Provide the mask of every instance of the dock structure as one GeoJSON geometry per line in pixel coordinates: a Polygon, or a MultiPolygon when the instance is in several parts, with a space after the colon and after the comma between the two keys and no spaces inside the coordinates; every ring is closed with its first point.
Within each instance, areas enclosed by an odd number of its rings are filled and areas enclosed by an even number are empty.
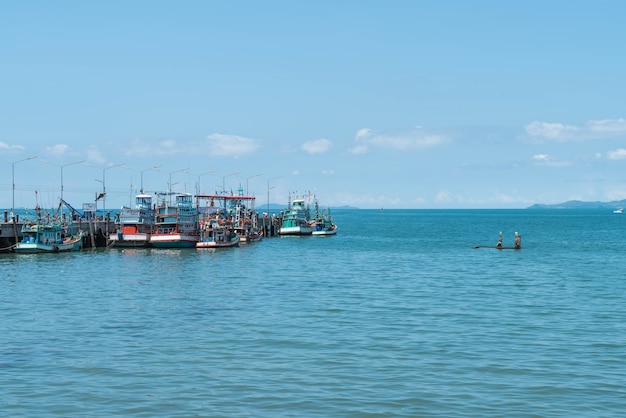
{"type": "MultiPolygon", "coordinates": [[[[196,194],[196,204],[201,220],[207,219],[213,216],[221,216],[237,228],[241,228],[245,223],[262,232],[264,237],[278,237],[282,221],[282,211],[278,214],[260,213],[255,211],[255,196],[244,196],[241,189],[238,194],[196,194]]],[[[110,245],[109,236],[117,232],[116,215],[108,212],[103,215],[99,214],[92,210],[85,210],[81,212],[62,200],[61,204],[66,205],[71,212],[60,212],[60,221],[63,226],[67,236],[83,233],[83,249],[104,248],[110,245]]],[[[0,220],[0,252],[12,252],[16,244],[22,240],[22,227],[33,220],[28,216],[10,215],[6,209],[0,220]]],[[[49,213],[44,213],[37,212],[37,217],[54,217],[49,213]]]]}
{"type": "Polygon", "coordinates": [[[282,223],[280,216],[273,215],[269,216],[268,214],[263,214],[258,220],[259,226],[263,231],[265,237],[271,237],[278,236],[280,227],[282,223]]]}

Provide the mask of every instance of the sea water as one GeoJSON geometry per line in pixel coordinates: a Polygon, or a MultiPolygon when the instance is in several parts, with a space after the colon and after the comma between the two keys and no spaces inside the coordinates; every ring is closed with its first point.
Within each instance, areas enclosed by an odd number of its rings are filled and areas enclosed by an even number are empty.
{"type": "Polygon", "coordinates": [[[230,249],[212,250],[100,249],[73,253],[32,255],[0,254],[0,412],[2,416],[273,417],[568,416],[623,416],[626,410],[626,217],[602,210],[335,210],[333,214],[340,231],[333,237],[276,237],[230,249]],[[504,246],[512,246],[515,232],[522,234],[521,251],[474,247],[495,245],[502,230],[504,246]]]}

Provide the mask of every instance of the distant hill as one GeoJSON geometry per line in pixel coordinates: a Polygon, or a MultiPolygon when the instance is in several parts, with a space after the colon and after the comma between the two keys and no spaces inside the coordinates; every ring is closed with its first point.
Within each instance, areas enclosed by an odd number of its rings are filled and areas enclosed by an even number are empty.
{"type": "Polygon", "coordinates": [[[607,209],[611,209],[622,208],[626,207],[626,199],[617,201],[605,202],[595,201],[597,202],[587,202],[575,200],[568,201],[563,203],[553,204],[535,204],[527,208],[530,209],[607,209]]]}

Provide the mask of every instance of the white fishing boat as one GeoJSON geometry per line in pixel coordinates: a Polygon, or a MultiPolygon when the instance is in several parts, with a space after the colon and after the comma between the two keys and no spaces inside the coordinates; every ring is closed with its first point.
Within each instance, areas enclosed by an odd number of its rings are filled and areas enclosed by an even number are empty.
{"type": "Polygon", "coordinates": [[[152,203],[152,196],[144,194],[140,194],[136,196],[136,206],[133,208],[123,206],[116,220],[117,231],[109,235],[109,240],[114,247],[146,247],[150,245],[150,240],[151,236],[155,231],[155,209],[152,203]]]}
{"type": "Polygon", "coordinates": [[[622,214],[624,213],[624,209],[622,208],[617,208],[619,209],[615,209],[613,212],[613,213],[618,214],[622,214]]]}
{"type": "Polygon", "coordinates": [[[200,239],[198,220],[198,212],[193,203],[193,196],[188,193],[176,194],[176,205],[169,205],[164,201],[156,207],[156,230],[150,237],[150,245],[158,248],[193,248],[200,239]]]}

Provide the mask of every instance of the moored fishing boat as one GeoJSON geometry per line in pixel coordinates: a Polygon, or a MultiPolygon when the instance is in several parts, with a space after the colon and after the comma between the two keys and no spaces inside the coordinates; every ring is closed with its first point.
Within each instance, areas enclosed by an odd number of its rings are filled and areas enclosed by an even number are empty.
{"type": "Polygon", "coordinates": [[[42,216],[41,210],[37,204],[36,209],[37,213],[35,222],[25,222],[22,226],[21,231],[22,237],[21,241],[17,242],[14,249],[18,253],[35,253],[56,252],[79,251],[82,247],[84,234],[80,231],[74,235],[71,219],[68,225],[62,222],[60,215],[62,205],[66,205],[71,208],[62,198],[54,217],[49,214],[42,216]]]}
{"type": "Polygon", "coordinates": [[[304,199],[294,199],[289,205],[287,210],[284,211],[282,217],[282,223],[278,233],[283,236],[292,235],[300,236],[301,235],[311,235],[313,231],[313,227],[309,224],[310,210],[304,199]]]}
{"type": "Polygon", "coordinates": [[[245,235],[245,241],[243,242],[257,242],[262,240],[263,236],[263,231],[258,231],[254,230],[256,231],[251,231],[246,234],[248,235],[245,235]]]}
{"type": "Polygon", "coordinates": [[[155,231],[150,237],[150,244],[155,247],[160,248],[193,248],[200,239],[198,220],[198,212],[193,203],[193,196],[188,193],[176,194],[176,205],[169,205],[164,201],[156,207],[156,216],[155,231]]]}
{"type": "Polygon", "coordinates": [[[136,204],[135,208],[125,207],[122,208],[116,220],[116,232],[109,235],[110,244],[116,247],[146,247],[150,245],[150,239],[155,230],[155,210],[152,204],[152,196],[144,194],[140,194],[136,196],[136,204]]]}
{"type": "Polygon", "coordinates": [[[50,222],[40,220],[32,224],[24,224],[22,228],[22,240],[15,245],[15,252],[20,253],[66,252],[67,251],[79,251],[82,247],[83,234],[68,236],[64,236],[62,224],[56,221],[50,222]]]}
{"type": "Polygon", "coordinates": [[[337,232],[337,225],[333,221],[329,208],[324,211],[320,210],[317,200],[315,202],[315,213],[310,223],[313,228],[312,235],[319,236],[324,236],[335,235],[337,232]]]}
{"type": "Polygon", "coordinates": [[[234,228],[235,233],[240,237],[240,243],[256,242],[262,240],[263,236],[263,232],[257,227],[252,225],[251,220],[245,220],[239,221],[239,225],[234,228]]]}
{"type": "Polygon", "coordinates": [[[221,248],[238,246],[241,238],[234,231],[234,230],[220,223],[218,219],[212,219],[201,226],[200,242],[199,240],[196,244],[196,248],[202,249],[205,248],[221,248]]]}

